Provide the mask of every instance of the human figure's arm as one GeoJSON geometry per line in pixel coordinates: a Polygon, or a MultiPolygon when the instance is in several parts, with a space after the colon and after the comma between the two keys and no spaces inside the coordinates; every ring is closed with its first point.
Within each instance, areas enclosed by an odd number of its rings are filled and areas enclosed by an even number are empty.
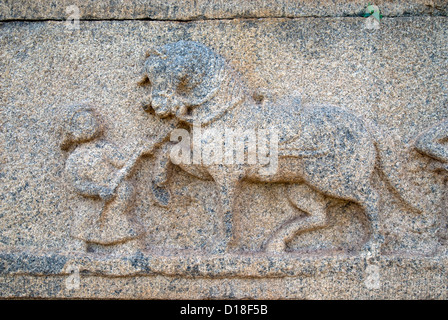
{"type": "Polygon", "coordinates": [[[110,199],[113,195],[112,190],[109,188],[93,183],[89,181],[81,180],[75,180],[73,184],[73,186],[77,192],[79,194],[83,196],[90,197],[100,197],[101,199],[106,201],[110,199]]]}
{"type": "Polygon", "coordinates": [[[169,141],[171,132],[177,128],[179,122],[177,118],[167,119],[158,119],[160,123],[157,125],[157,129],[151,134],[145,138],[143,155],[150,155],[154,153],[158,148],[165,144],[169,141]]]}
{"type": "Polygon", "coordinates": [[[99,183],[95,183],[86,177],[79,171],[82,171],[82,164],[80,168],[80,164],[86,160],[78,153],[74,153],[67,159],[66,166],[66,171],[67,177],[71,183],[76,192],[80,195],[88,197],[98,197],[104,200],[109,200],[112,195],[110,188],[103,186],[99,183]]]}
{"type": "Polygon", "coordinates": [[[121,168],[125,165],[126,161],[126,159],[115,145],[111,143],[107,142],[103,141],[105,142],[102,142],[101,147],[104,148],[104,154],[107,155],[107,161],[112,164],[115,168],[121,168]]]}

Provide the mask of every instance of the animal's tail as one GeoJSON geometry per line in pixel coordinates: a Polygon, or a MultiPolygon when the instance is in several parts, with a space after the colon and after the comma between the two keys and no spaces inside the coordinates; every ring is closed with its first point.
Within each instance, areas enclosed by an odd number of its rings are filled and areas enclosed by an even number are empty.
{"type": "Polygon", "coordinates": [[[414,183],[410,180],[408,175],[409,173],[405,166],[406,160],[406,150],[398,147],[390,135],[384,133],[375,125],[369,121],[365,121],[368,129],[374,139],[376,148],[378,152],[378,165],[380,170],[384,175],[389,184],[397,193],[402,200],[412,208],[420,213],[424,211],[424,207],[422,202],[423,196],[420,196],[421,192],[414,183]]]}

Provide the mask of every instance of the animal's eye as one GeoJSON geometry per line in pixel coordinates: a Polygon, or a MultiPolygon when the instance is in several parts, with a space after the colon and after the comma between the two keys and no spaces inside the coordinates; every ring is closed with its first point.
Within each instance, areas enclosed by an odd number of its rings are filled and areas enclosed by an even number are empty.
{"type": "Polygon", "coordinates": [[[177,92],[180,94],[185,94],[189,92],[192,89],[190,84],[189,77],[186,75],[179,79],[179,82],[177,86],[177,92]]]}
{"type": "Polygon", "coordinates": [[[192,116],[193,112],[193,108],[192,106],[188,106],[187,108],[186,115],[188,116],[192,116]]]}
{"type": "Polygon", "coordinates": [[[138,83],[139,86],[143,87],[147,86],[151,84],[151,82],[148,76],[146,74],[138,83]]]}

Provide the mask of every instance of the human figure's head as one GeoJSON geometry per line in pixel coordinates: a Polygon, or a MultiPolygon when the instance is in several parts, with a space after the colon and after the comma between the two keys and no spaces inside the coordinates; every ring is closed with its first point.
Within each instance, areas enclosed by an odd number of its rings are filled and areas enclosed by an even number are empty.
{"type": "Polygon", "coordinates": [[[70,107],[68,114],[63,125],[63,137],[60,146],[62,150],[68,150],[74,144],[86,142],[91,140],[100,136],[102,132],[102,125],[92,107],[82,105],[80,106],[70,107]]]}

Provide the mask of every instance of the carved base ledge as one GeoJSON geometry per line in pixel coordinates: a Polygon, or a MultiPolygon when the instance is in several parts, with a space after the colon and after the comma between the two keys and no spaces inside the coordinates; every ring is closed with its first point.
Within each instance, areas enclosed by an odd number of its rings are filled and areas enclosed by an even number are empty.
{"type": "Polygon", "coordinates": [[[154,253],[138,253],[133,255],[112,257],[87,254],[81,255],[69,255],[60,253],[2,252],[0,256],[0,296],[4,298],[36,297],[45,298],[80,298],[173,299],[242,299],[246,298],[261,299],[448,299],[448,255],[444,253],[433,257],[411,257],[383,256],[375,263],[378,273],[377,286],[369,286],[371,274],[366,260],[357,256],[338,255],[325,257],[319,256],[300,256],[291,254],[280,256],[270,255],[226,255],[214,256],[188,255],[181,257],[174,255],[158,255],[154,253]],[[79,268],[80,282],[78,288],[72,289],[67,287],[67,281],[73,268],[79,268]]]}
{"type": "Polygon", "coordinates": [[[68,267],[77,267],[82,275],[121,277],[144,275],[149,276],[159,275],[194,278],[198,277],[213,278],[267,278],[308,277],[335,272],[353,273],[364,270],[368,265],[373,264],[385,270],[401,267],[441,269],[448,277],[448,253],[430,257],[420,256],[397,256],[393,255],[383,256],[372,262],[358,255],[337,254],[332,256],[325,256],[313,254],[300,254],[294,253],[278,255],[274,254],[253,254],[249,255],[239,254],[204,255],[193,253],[180,255],[175,253],[165,254],[154,252],[138,252],[134,254],[117,256],[88,254],[40,253],[24,252],[0,252],[0,275],[32,275],[36,276],[55,275],[69,275],[68,267]]]}

